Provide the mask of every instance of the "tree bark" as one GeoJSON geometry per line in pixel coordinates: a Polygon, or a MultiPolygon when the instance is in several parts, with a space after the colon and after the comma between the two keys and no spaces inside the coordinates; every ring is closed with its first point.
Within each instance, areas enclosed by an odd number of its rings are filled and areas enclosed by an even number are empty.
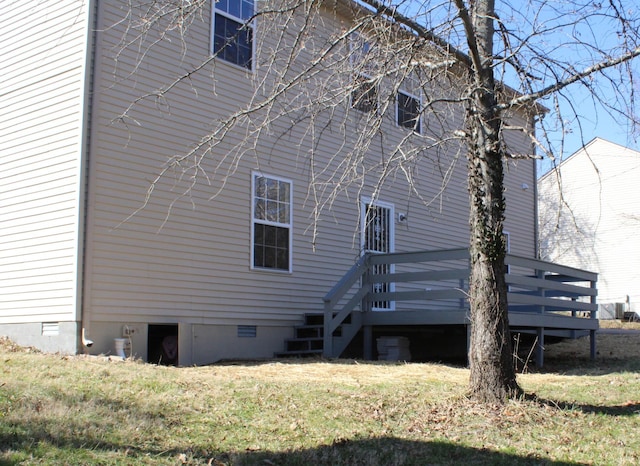
{"type": "MultiPolygon", "coordinates": [[[[507,292],[505,280],[505,243],[503,235],[503,222],[504,212],[502,152],[495,146],[499,143],[485,139],[486,145],[470,148],[468,155],[470,206],[470,227],[471,231],[470,250],[471,271],[469,291],[471,330],[469,355],[471,397],[481,402],[500,403],[506,399],[517,396],[521,391],[516,380],[508,318],[507,292]]],[[[471,122],[476,128],[471,137],[483,140],[485,136],[479,127],[483,124],[476,119],[471,122]]]]}
{"type": "Polygon", "coordinates": [[[518,395],[521,391],[516,380],[508,318],[507,292],[505,280],[505,258],[506,250],[503,232],[503,223],[505,211],[503,162],[504,150],[500,137],[501,116],[498,107],[493,66],[494,0],[477,0],[471,3],[473,10],[467,10],[462,1],[458,0],[460,15],[468,30],[473,86],[470,91],[467,119],[468,137],[468,186],[470,198],[470,258],[471,266],[469,291],[471,328],[469,355],[471,397],[479,401],[501,403],[507,398],[518,395]]]}

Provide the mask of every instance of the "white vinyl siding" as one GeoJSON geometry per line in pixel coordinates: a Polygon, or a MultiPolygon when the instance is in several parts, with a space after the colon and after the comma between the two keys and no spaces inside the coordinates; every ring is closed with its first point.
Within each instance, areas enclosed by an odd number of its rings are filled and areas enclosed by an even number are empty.
{"type": "Polygon", "coordinates": [[[598,282],[598,303],[629,303],[632,309],[640,312],[640,246],[638,239],[640,225],[640,153],[597,137],[560,164],[559,172],[553,170],[541,177],[539,182],[541,231],[541,253],[545,259],[599,273],[598,282]]]}
{"type": "Polygon", "coordinates": [[[77,320],[78,264],[81,169],[85,67],[89,31],[87,3],[71,0],[47,1],[0,2],[0,62],[2,66],[0,83],[0,226],[0,323],[12,323],[77,320]]]}

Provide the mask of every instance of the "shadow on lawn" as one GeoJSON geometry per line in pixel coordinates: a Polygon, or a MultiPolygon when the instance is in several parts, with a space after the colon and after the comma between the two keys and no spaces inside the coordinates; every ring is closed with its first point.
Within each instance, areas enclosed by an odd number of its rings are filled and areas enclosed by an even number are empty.
{"type": "Polygon", "coordinates": [[[467,463],[477,465],[575,465],[584,463],[557,462],[541,456],[523,456],[467,447],[445,442],[421,442],[387,437],[366,439],[346,440],[312,449],[287,452],[250,452],[218,458],[223,463],[228,462],[235,465],[350,465],[382,466],[435,464],[440,465],[457,465],[467,463]]]}
{"type": "MultiPolygon", "coordinates": [[[[539,455],[524,456],[462,446],[452,443],[428,441],[413,441],[389,437],[337,441],[330,445],[323,445],[316,448],[281,452],[247,450],[243,452],[226,453],[213,450],[187,447],[183,450],[178,448],[171,450],[158,451],[152,447],[135,447],[104,443],[89,445],[84,444],[81,439],[48,439],[55,448],[66,450],[67,460],[83,456],[78,450],[90,448],[99,462],[100,452],[104,452],[110,464],[139,464],[234,465],[276,465],[280,466],[297,465],[349,465],[378,466],[423,465],[427,464],[442,465],[457,465],[467,463],[477,465],[544,465],[573,466],[587,463],[554,461],[539,455]]],[[[7,452],[16,442],[16,436],[0,435],[0,454],[7,452]]],[[[0,466],[22,464],[23,459],[0,459],[0,466]]],[[[25,436],[35,435],[36,439],[41,433],[24,431],[25,436]]],[[[40,452],[43,447],[43,439],[40,439],[40,452]]],[[[38,459],[33,456],[29,455],[31,460],[38,459]]]]}
{"type": "Polygon", "coordinates": [[[538,398],[534,396],[528,396],[527,398],[531,401],[544,405],[556,408],[563,411],[579,411],[586,414],[595,414],[615,417],[632,416],[640,414],[640,403],[632,402],[614,406],[602,406],[596,405],[554,401],[538,398]]]}

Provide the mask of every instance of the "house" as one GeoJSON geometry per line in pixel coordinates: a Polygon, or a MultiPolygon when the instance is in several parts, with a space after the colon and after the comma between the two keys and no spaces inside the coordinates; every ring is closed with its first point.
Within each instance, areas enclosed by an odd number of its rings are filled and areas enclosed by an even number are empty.
{"type": "Polygon", "coordinates": [[[611,318],[616,316],[623,317],[625,312],[640,312],[640,245],[637,238],[640,227],[640,186],[638,182],[640,171],[640,152],[622,146],[599,137],[593,139],[582,148],[560,163],[557,168],[543,175],[539,181],[540,235],[540,252],[543,259],[595,271],[599,274],[598,299],[601,310],[601,318],[611,318]]]}
{"type": "MultiPolygon", "coordinates": [[[[341,190],[332,191],[327,167],[337,174],[356,137],[372,141],[364,155],[376,165],[398,141],[426,132],[430,126],[417,115],[418,92],[400,90],[374,134],[367,133],[366,117],[375,97],[366,75],[359,93],[352,90],[349,103],[334,106],[332,118],[315,122],[323,129],[310,138],[307,127],[285,121],[282,133],[256,130],[251,121],[229,130],[222,141],[203,140],[215,123],[246,106],[260,80],[259,54],[276,49],[268,34],[276,28],[237,28],[252,12],[252,0],[216,2],[184,20],[191,24],[182,38],[152,27],[136,35],[127,19],[143,14],[122,1],[64,0],[53,2],[27,0],[0,7],[2,73],[0,91],[0,236],[0,332],[21,344],[64,353],[114,353],[114,339],[127,337],[128,352],[148,361],[168,361],[184,365],[210,363],[225,358],[272,358],[309,312],[323,312],[323,298],[365,252],[386,253],[468,247],[468,201],[464,155],[456,145],[424,152],[410,182],[399,176],[382,184],[369,173],[341,190]],[[175,79],[175,84],[166,96],[157,90],[175,79]],[[251,147],[237,150],[249,133],[253,137],[251,147]],[[327,206],[318,218],[315,199],[327,206]],[[192,150],[193,156],[167,166],[192,150]],[[155,41],[165,32],[174,40],[155,41]]],[[[511,253],[534,259],[537,255],[535,168],[532,159],[509,162],[506,178],[508,244],[511,253]]],[[[341,31],[354,17],[349,1],[318,7],[314,17],[322,20],[318,35],[341,31]]],[[[533,154],[533,146],[520,131],[507,135],[513,152],[533,154]]],[[[527,127],[531,121],[525,111],[511,115],[515,123],[527,127]]],[[[375,307],[386,311],[394,312],[394,300],[381,298],[375,307]]],[[[447,121],[462,122],[463,114],[447,115],[447,121]]],[[[156,19],[168,12],[145,11],[156,19]]]]}

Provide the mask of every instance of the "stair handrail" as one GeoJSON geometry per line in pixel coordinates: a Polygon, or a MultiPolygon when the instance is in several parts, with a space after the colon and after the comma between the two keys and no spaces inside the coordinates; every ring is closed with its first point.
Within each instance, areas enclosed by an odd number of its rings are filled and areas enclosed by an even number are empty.
{"type": "Polygon", "coordinates": [[[323,355],[326,357],[331,357],[333,350],[333,333],[344,321],[350,314],[361,302],[359,299],[351,300],[337,313],[335,308],[337,304],[355,284],[360,282],[363,276],[369,268],[369,261],[370,253],[366,253],[359,257],[359,258],[349,270],[323,298],[324,304],[324,340],[323,355]]]}
{"type": "MultiPolygon", "coordinates": [[[[368,276],[374,267],[383,264],[428,263],[469,260],[469,251],[466,247],[453,249],[389,253],[381,254],[369,253],[362,255],[342,278],[324,297],[324,357],[335,357],[333,349],[337,349],[333,333],[351,316],[350,332],[354,332],[354,325],[360,327],[366,323],[372,300],[400,300],[404,301],[449,299],[466,295],[468,288],[468,268],[450,268],[446,270],[396,272],[377,274],[375,278],[368,276]],[[443,290],[418,289],[383,292],[373,296],[372,283],[408,283],[414,280],[448,280],[460,278],[459,285],[443,290]],[[458,276],[463,269],[467,273],[466,278],[458,276]]],[[[551,313],[559,315],[568,311],[571,317],[578,317],[578,311],[588,312],[591,319],[596,319],[597,274],[583,270],[530,258],[507,254],[504,261],[510,268],[505,277],[508,287],[509,312],[544,315],[551,313]]],[[[461,298],[460,310],[465,307],[466,299],[461,298]]]]}

